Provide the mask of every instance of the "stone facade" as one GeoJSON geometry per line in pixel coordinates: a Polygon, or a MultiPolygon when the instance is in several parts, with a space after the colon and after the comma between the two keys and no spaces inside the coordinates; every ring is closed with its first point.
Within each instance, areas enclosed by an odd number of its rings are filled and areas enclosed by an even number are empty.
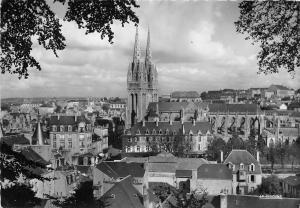
{"type": "Polygon", "coordinates": [[[146,114],[146,110],[149,102],[158,102],[158,82],[156,66],[152,63],[151,59],[150,40],[150,32],[148,31],[147,45],[146,50],[146,56],[144,61],[141,60],[141,54],[139,45],[138,28],[137,28],[135,40],[133,59],[129,66],[127,76],[127,97],[126,126],[129,127],[133,125],[138,121],[143,120],[146,114]]]}

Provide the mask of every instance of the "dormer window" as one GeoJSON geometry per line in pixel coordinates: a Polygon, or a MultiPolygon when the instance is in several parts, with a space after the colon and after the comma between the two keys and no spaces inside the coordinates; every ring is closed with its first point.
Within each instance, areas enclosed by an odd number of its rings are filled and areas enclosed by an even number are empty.
{"type": "Polygon", "coordinates": [[[128,138],[128,142],[130,142],[131,144],[132,140],[131,138],[130,138],[128,138]]]}
{"type": "Polygon", "coordinates": [[[149,130],[147,128],[146,133],[147,134],[149,134],[149,130]]]}
{"type": "Polygon", "coordinates": [[[57,128],[54,124],[52,127],[52,131],[56,132],[57,130],[57,128]]]}
{"type": "Polygon", "coordinates": [[[173,131],[173,135],[176,135],[176,131],[173,131]]]}
{"type": "Polygon", "coordinates": [[[152,134],[156,134],[155,128],[154,130],[153,128],[152,134]]]}
{"type": "Polygon", "coordinates": [[[60,131],[63,132],[64,130],[64,126],[60,126],[60,131]]]}
{"type": "Polygon", "coordinates": [[[244,170],[244,164],[242,162],[240,165],[240,170],[244,170]]]}
{"type": "Polygon", "coordinates": [[[255,165],[252,163],[249,167],[249,171],[254,172],[255,170],[255,165]]]}
{"type": "Polygon", "coordinates": [[[160,134],[162,134],[162,130],[160,128],[159,133],[160,134]]]}
{"type": "Polygon", "coordinates": [[[140,130],[138,129],[136,132],[136,134],[140,134],[140,130]]]}
{"type": "Polygon", "coordinates": [[[68,127],[68,131],[71,132],[72,130],[72,126],[70,124],[68,127]]]}
{"type": "Polygon", "coordinates": [[[166,128],[165,134],[169,134],[169,130],[167,129],[166,128]]]}

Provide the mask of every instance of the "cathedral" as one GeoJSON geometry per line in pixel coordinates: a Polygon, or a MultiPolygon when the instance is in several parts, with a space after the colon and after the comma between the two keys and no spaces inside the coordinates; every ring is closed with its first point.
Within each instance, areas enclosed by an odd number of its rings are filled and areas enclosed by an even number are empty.
{"type": "Polygon", "coordinates": [[[158,78],[156,67],[152,62],[151,58],[150,39],[150,31],[148,30],[147,44],[146,47],[145,57],[143,60],[141,57],[141,52],[139,42],[139,37],[138,28],[137,26],[133,54],[133,58],[128,68],[127,81],[127,106],[126,117],[127,127],[130,127],[136,123],[143,120],[147,110],[148,104],[151,102],[158,102],[158,78]]]}

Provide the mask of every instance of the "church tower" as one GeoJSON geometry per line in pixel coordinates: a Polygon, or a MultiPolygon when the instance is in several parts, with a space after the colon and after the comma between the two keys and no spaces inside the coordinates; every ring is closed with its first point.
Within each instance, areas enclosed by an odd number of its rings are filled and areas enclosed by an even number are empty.
{"type": "Polygon", "coordinates": [[[151,58],[150,39],[150,31],[148,28],[148,33],[146,51],[145,58],[143,61],[141,58],[141,54],[139,42],[139,38],[138,27],[136,27],[136,32],[132,62],[129,65],[127,76],[127,94],[128,92],[127,101],[127,106],[126,117],[127,127],[130,127],[136,123],[143,120],[149,103],[152,102],[158,102],[158,86],[157,73],[156,66],[152,62],[151,58]]]}

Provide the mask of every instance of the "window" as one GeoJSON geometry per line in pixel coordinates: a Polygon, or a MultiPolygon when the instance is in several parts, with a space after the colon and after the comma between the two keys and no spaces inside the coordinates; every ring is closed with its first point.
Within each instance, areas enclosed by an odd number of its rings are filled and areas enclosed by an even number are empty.
{"type": "Polygon", "coordinates": [[[201,137],[200,135],[198,141],[201,142],[201,137]]]}
{"type": "Polygon", "coordinates": [[[149,130],[147,128],[146,133],[147,134],[149,134],[149,130]]]}
{"type": "Polygon", "coordinates": [[[56,140],[56,134],[53,134],[53,139],[56,140]]]}
{"type": "Polygon", "coordinates": [[[84,139],[83,138],[79,138],[79,144],[80,148],[84,148],[85,147],[84,143],[84,139]]]}
{"type": "Polygon", "coordinates": [[[200,152],[201,148],[200,144],[198,144],[198,145],[198,149],[200,152]]]}
{"type": "Polygon", "coordinates": [[[132,142],[132,139],[130,138],[128,138],[128,142],[132,142]]]}
{"type": "Polygon", "coordinates": [[[53,140],[53,148],[57,148],[56,141],[57,140],[53,140]]]}
{"type": "Polygon", "coordinates": [[[252,163],[249,167],[249,171],[254,172],[255,170],[255,165],[252,163]]]}
{"type": "Polygon", "coordinates": [[[137,148],[137,152],[140,152],[140,146],[137,146],[136,150],[137,148]]]}
{"type": "Polygon", "coordinates": [[[240,170],[244,170],[244,164],[242,162],[240,165],[240,170]]]}
{"type": "Polygon", "coordinates": [[[153,128],[152,134],[156,134],[155,128],[154,130],[153,128]]]}
{"type": "Polygon", "coordinates": [[[159,133],[160,134],[162,134],[162,130],[160,128],[159,133]]]}
{"type": "Polygon", "coordinates": [[[166,128],[165,134],[169,134],[169,130],[167,129],[166,128]]]}
{"type": "Polygon", "coordinates": [[[60,126],[60,131],[63,132],[64,130],[64,126],[60,126]]]}
{"type": "Polygon", "coordinates": [[[139,137],[135,137],[135,142],[139,142],[139,137]]]}
{"type": "Polygon", "coordinates": [[[68,148],[72,148],[72,138],[69,138],[68,141],[68,148]]]}
{"type": "Polygon", "coordinates": [[[250,177],[250,181],[254,183],[255,181],[255,175],[251,175],[250,177]]]}
{"type": "Polygon", "coordinates": [[[52,131],[57,131],[57,127],[56,126],[52,126],[52,131]]]}
{"type": "Polygon", "coordinates": [[[69,125],[68,127],[68,131],[71,132],[72,130],[72,126],[69,125]]]}
{"type": "Polygon", "coordinates": [[[149,146],[146,146],[146,152],[149,152],[149,146]]]}
{"type": "Polygon", "coordinates": [[[60,147],[65,148],[65,141],[66,140],[62,139],[60,141],[60,147]]]}

